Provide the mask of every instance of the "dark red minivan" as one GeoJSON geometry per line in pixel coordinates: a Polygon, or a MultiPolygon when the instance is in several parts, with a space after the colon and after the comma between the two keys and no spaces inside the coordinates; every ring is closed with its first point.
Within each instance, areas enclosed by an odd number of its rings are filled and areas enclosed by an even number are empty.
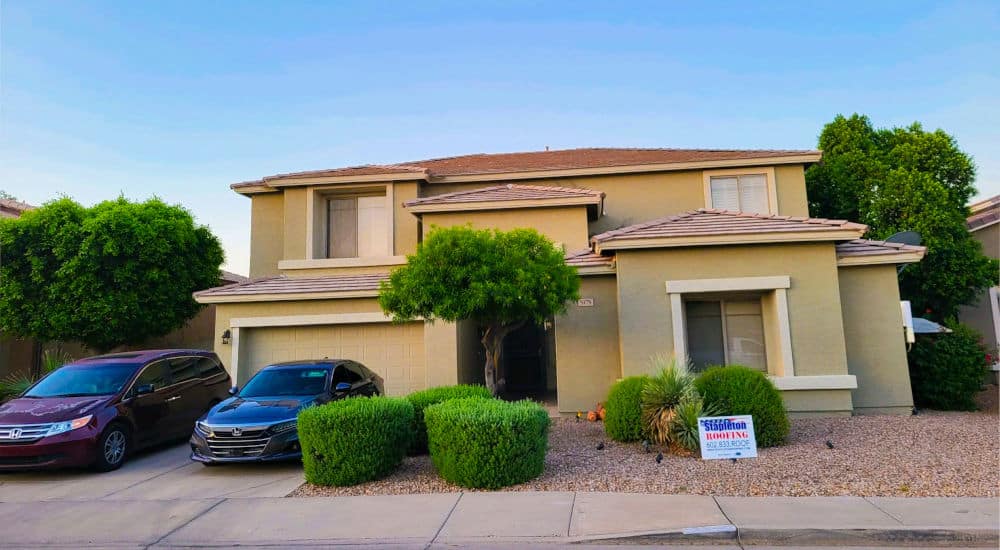
{"type": "Polygon", "coordinates": [[[231,384],[229,376],[214,353],[201,350],[150,350],[96,356],[72,362],[54,371],[35,384],[19,397],[0,405],[0,470],[71,466],[91,466],[100,471],[108,471],[120,467],[130,453],[136,449],[168,441],[185,439],[191,435],[195,421],[213,405],[227,398],[231,384]]]}

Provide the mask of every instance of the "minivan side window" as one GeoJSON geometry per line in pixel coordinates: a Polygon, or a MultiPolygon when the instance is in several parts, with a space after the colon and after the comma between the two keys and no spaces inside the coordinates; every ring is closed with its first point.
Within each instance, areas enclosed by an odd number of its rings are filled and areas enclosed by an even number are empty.
{"type": "Polygon", "coordinates": [[[204,379],[216,376],[225,373],[224,369],[218,361],[210,357],[203,357],[198,360],[198,366],[199,376],[204,379]]]}
{"type": "Polygon", "coordinates": [[[133,388],[145,385],[152,385],[154,391],[160,390],[168,385],[168,375],[166,367],[166,361],[156,361],[146,366],[136,379],[133,388]]]}
{"type": "Polygon", "coordinates": [[[348,368],[346,364],[341,364],[335,366],[331,382],[331,387],[335,388],[337,384],[345,382],[347,383],[354,384],[363,378],[352,370],[348,368]]]}
{"type": "Polygon", "coordinates": [[[199,357],[182,357],[180,358],[169,359],[169,363],[172,381],[175,384],[191,380],[199,377],[198,361],[199,357]]]}

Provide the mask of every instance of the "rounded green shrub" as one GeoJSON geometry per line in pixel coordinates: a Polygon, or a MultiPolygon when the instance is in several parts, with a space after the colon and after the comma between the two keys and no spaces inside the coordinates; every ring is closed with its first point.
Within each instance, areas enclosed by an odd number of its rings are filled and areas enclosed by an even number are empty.
{"type": "Polygon", "coordinates": [[[604,422],[606,432],[611,439],[622,442],[637,441],[643,439],[645,432],[643,423],[642,404],[642,396],[643,390],[650,378],[646,376],[634,376],[622,379],[612,386],[605,402],[605,415],[604,422]]]}
{"type": "Polygon", "coordinates": [[[441,476],[446,480],[464,487],[496,489],[525,482],[543,473],[548,442],[547,437],[550,421],[547,411],[539,404],[529,401],[507,402],[499,400],[474,397],[450,400],[426,407],[424,414],[432,462],[441,476]]]}
{"type": "Polygon", "coordinates": [[[785,407],[780,392],[763,372],[740,365],[732,365],[723,367],[711,367],[695,379],[695,386],[707,405],[722,411],[721,415],[752,415],[758,447],[770,447],[782,443],[789,433],[790,425],[785,407]]]}
{"type": "Polygon", "coordinates": [[[424,420],[424,410],[432,405],[453,399],[473,397],[486,398],[492,398],[492,393],[484,386],[470,385],[447,386],[435,387],[409,394],[406,398],[413,406],[414,410],[413,437],[409,452],[412,455],[428,454],[427,430],[424,420]]]}
{"type": "Polygon", "coordinates": [[[918,337],[908,355],[911,384],[916,406],[945,410],[976,410],[974,396],[980,390],[986,370],[985,349],[980,345],[978,335],[966,325],[948,323],[953,332],[939,335],[918,337]]]}
{"type": "Polygon", "coordinates": [[[313,484],[342,486],[353,485],[386,476],[400,464],[411,441],[414,412],[410,402],[401,398],[375,397],[353,397],[305,409],[298,415],[298,429],[306,480],[313,484]]]}

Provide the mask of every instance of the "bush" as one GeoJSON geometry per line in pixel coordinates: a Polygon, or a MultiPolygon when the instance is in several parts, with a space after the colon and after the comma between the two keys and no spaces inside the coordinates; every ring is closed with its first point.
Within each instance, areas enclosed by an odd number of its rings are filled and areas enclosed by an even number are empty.
{"type": "Polygon", "coordinates": [[[675,409],[682,403],[697,400],[698,395],[694,387],[694,378],[688,371],[684,363],[678,363],[676,359],[658,355],[652,359],[653,366],[659,372],[645,383],[641,393],[641,402],[643,427],[654,443],[667,445],[672,439],[672,430],[674,426],[675,409]]]}
{"type": "Polygon", "coordinates": [[[643,426],[641,396],[644,387],[649,380],[649,376],[634,376],[625,378],[614,384],[610,390],[605,403],[605,417],[604,422],[606,432],[611,439],[622,442],[637,441],[643,439],[645,431],[643,426]]]}
{"type": "Polygon", "coordinates": [[[978,335],[969,327],[956,323],[946,323],[954,332],[932,336],[919,336],[908,354],[910,377],[915,404],[919,406],[945,410],[976,410],[974,395],[980,390],[985,372],[985,351],[979,342],[978,335]]]}
{"type": "Polygon", "coordinates": [[[496,489],[525,482],[538,476],[543,472],[548,440],[547,435],[550,422],[547,411],[539,404],[529,401],[507,402],[498,400],[474,397],[450,400],[427,407],[424,412],[432,461],[439,474],[446,480],[464,487],[496,489]]]}
{"type": "Polygon", "coordinates": [[[723,412],[713,404],[706,404],[701,397],[697,398],[691,398],[681,401],[674,409],[674,416],[671,422],[670,431],[671,441],[691,451],[697,451],[700,447],[700,439],[698,423],[698,417],[720,416],[723,412]]]}
{"type": "Polygon", "coordinates": [[[453,399],[473,397],[492,398],[492,394],[485,386],[471,385],[447,386],[435,387],[409,394],[406,398],[412,405],[414,410],[413,437],[409,452],[412,455],[428,454],[427,429],[424,420],[424,410],[432,405],[453,399]]]}
{"type": "Polygon", "coordinates": [[[758,447],[768,447],[778,445],[787,437],[790,426],[784,404],[780,392],[764,373],[744,366],[733,365],[722,367],[712,367],[697,377],[694,384],[708,406],[719,408],[722,415],[752,415],[758,447]]]}
{"type": "Polygon", "coordinates": [[[412,405],[406,399],[382,397],[353,397],[302,410],[298,417],[298,428],[306,480],[313,484],[343,486],[352,485],[382,477],[392,472],[401,462],[410,443],[414,413],[412,405]]]}

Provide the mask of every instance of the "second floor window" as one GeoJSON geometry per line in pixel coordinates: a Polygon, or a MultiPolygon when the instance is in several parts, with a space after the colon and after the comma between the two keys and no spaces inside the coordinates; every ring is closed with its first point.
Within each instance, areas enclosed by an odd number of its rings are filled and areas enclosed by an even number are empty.
{"type": "Polygon", "coordinates": [[[385,195],[362,195],[358,196],[336,196],[326,199],[326,252],[328,258],[349,258],[387,256],[391,254],[388,248],[388,223],[387,200],[385,195]]]}
{"type": "Polygon", "coordinates": [[[749,213],[770,214],[767,179],[766,174],[747,174],[745,175],[721,176],[714,176],[710,179],[712,208],[717,209],[749,213]]]}

